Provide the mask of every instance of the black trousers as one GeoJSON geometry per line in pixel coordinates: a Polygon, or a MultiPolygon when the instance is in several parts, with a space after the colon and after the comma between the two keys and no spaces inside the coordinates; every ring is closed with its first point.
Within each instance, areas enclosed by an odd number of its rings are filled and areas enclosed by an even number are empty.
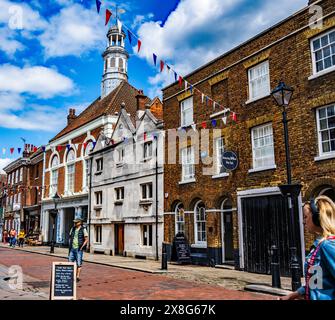
{"type": "Polygon", "coordinates": [[[24,238],[19,238],[18,243],[19,246],[23,247],[24,242],[24,238]]]}

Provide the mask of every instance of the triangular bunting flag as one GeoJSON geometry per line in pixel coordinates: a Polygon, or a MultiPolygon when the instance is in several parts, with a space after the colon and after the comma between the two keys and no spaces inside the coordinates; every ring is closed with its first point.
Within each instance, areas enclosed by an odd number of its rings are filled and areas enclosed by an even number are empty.
{"type": "Polygon", "coordinates": [[[208,96],[206,96],[206,108],[208,105],[208,96]]]}
{"type": "Polygon", "coordinates": [[[227,117],[226,116],[222,118],[222,120],[225,126],[227,123],[227,117]]]}
{"type": "Polygon", "coordinates": [[[233,112],[231,116],[233,121],[236,122],[237,122],[237,116],[235,112],[233,112]]]}
{"type": "Polygon", "coordinates": [[[68,151],[69,149],[70,151],[70,144],[68,144],[66,146],[68,151]]]}
{"type": "Polygon", "coordinates": [[[129,43],[132,44],[132,35],[130,31],[128,29],[127,31],[128,35],[129,43]]]}
{"type": "Polygon", "coordinates": [[[83,145],[84,149],[86,149],[88,143],[86,142],[84,142],[83,145]]]}
{"type": "Polygon", "coordinates": [[[147,133],[145,131],[144,133],[144,141],[146,141],[147,137],[147,133]]]}
{"type": "Polygon", "coordinates": [[[97,0],[96,1],[97,12],[100,13],[101,3],[102,5],[101,1],[97,0]]]}
{"type": "Polygon", "coordinates": [[[138,53],[140,51],[141,47],[141,42],[142,41],[138,40],[138,53]]]}
{"type": "Polygon", "coordinates": [[[37,152],[38,148],[36,146],[33,148],[33,152],[37,152]]]}
{"type": "Polygon", "coordinates": [[[62,146],[60,145],[58,147],[57,145],[57,150],[59,153],[62,149],[62,146]]]}
{"type": "Polygon", "coordinates": [[[118,18],[117,23],[117,24],[119,32],[120,34],[122,31],[122,23],[118,18]]]}
{"type": "Polygon", "coordinates": [[[215,110],[216,106],[216,102],[214,100],[213,102],[213,110],[215,110]]]}
{"type": "Polygon", "coordinates": [[[178,73],[174,72],[175,81],[177,81],[177,74],[178,73]]]}
{"type": "Polygon", "coordinates": [[[188,84],[186,80],[185,81],[185,92],[187,90],[187,86],[188,84]]]}
{"type": "Polygon", "coordinates": [[[97,142],[95,141],[93,141],[93,150],[95,147],[97,142]]]}
{"type": "Polygon", "coordinates": [[[105,141],[103,140],[101,140],[101,144],[104,149],[105,143],[105,141]]]}
{"type": "Polygon", "coordinates": [[[217,122],[214,118],[211,122],[213,127],[216,127],[217,123],[217,122]]]}
{"type": "Polygon", "coordinates": [[[44,146],[42,146],[42,151],[45,152],[46,151],[46,147],[44,146]]]}
{"type": "Polygon", "coordinates": [[[192,124],[191,126],[194,131],[196,130],[196,124],[192,124]]]}
{"type": "Polygon", "coordinates": [[[153,53],[153,58],[154,64],[156,67],[157,58],[156,54],[153,53]]]}
{"type": "Polygon", "coordinates": [[[203,129],[206,129],[207,125],[207,124],[204,120],[201,125],[203,129]]]}
{"type": "Polygon", "coordinates": [[[112,15],[112,12],[110,10],[106,9],[106,17],[105,26],[108,24],[110,19],[112,15]]]}
{"type": "Polygon", "coordinates": [[[75,144],[75,148],[77,152],[78,150],[79,144],[75,144]]]}
{"type": "Polygon", "coordinates": [[[202,92],[202,99],[201,97],[202,101],[202,105],[204,102],[204,94],[202,92]]]}
{"type": "Polygon", "coordinates": [[[192,95],[193,91],[193,85],[190,85],[190,92],[192,95]]]}
{"type": "Polygon", "coordinates": [[[161,73],[164,69],[164,61],[161,60],[160,63],[160,71],[161,73]]]}
{"type": "Polygon", "coordinates": [[[179,76],[179,85],[181,88],[182,84],[182,80],[183,80],[181,76],[179,76]]]}
{"type": "Polygon", "coordinates": [[[20,154],[22,149],[20,148],[17,149],[18,153],[19,154],[20,154]]]}
{"type": "Polygon", "coordinates": [[[168,65],[167,65],[166,66],[169,74],[170,70],[170,66],[168,65]]]}
{"type": "Polygon", "coordinates": [[[14,148],[10,148],[10,153],[13,154],[14,150],[14,148]]]}

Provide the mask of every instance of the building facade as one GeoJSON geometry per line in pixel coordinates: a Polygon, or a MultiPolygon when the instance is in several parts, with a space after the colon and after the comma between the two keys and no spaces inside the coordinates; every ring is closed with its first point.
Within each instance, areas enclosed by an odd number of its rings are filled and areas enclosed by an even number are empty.
{"type": "Polygon", "coordinates": [[[157,259],[161,254],[161,245],[163,238],[163,172],[164,138],[162,133],[163,123],[162,104],[157,97],[144,108],[145,96],[140,96],[136,118],[132,117],[125,111],[126,104],[122,105],[116,125],[111,140],[104,136],[100,136],[95,150],[92,155],[91,215],[90,230],[91,252],[103,252],[107,254],[130,256],[141,258],[157,259]]]}
{"type": "Polygon", "coordinates": [[[0,174],[0,241],[2,241],[3,237],[2,238],[3,233],[4,217],[4,211],[6,203],[7,184],[7,179],[6,174],[0,174]]]}
{"type": "Polygon", "coordinates": [[[168,158],[172,151],[167,138],[165,151],[166,159],[164,185],[165,190],[164,239],[170,251],[176,233],[183,230],[191,246],[192,262],[210,265],[230,263],[243,270],[260,273],[270,273],[270,248],[274,243],[279,249],[282,274],[289,274],[289,239],[294,227],[300,262],[313,240],[304,233],[301,205],[304,201],[322,194],[335,198],[335,21],[334,2],[330,0],[310,1],[308,6],[274,26],[191,73],[183,79],[221,105],[206,106],[201,95],[195,90],[182,90],[177,82],[163,89],[164,117],[165,129],[173,131],[176,127],[184,128],[189,139],[177,139],[177,158],[181,161],[176,164],[170,163],[168,158]],[[295,223],[292,227],[287,201],[282,197],[278,186],[287,182],[282,111],[276,104],[270,94],[281,80],[294,88],[294,95],[288,109],[292,172],[293,182],[302,184],[301,193],[294,205],[295,223]],[[225,151],[233,151],[238,155],[239,164],[236,170],[228,171],[222,166],[221,158],[225,151]],[[312,17],[310,5],[320,5],[323,14],[321,26],[309,25],[312,17]],[[209,146],[197,143],[204,121],[209,131],[209,146]]]}

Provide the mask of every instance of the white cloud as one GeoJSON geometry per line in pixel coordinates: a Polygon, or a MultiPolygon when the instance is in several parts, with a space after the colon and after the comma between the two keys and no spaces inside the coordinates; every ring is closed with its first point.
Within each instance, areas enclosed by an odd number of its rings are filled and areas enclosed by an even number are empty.
{"type": "MultiPolygon", "coordinates": [[[[5,171],[4,173],[3,168],[7,166],[12,160],[13,162],[13,159],[5,158],[0,158],[0,174],[5,174],[5,171]]],[[[0,150],[0,151],[2,155],[2,150],[0,150]]]]}
{"type": "Polygon", "coordinates": [[[107,31],[104,27],[103,20],[94,10],[85,8],[78,4],[74,4],[61,9],[60,13],[52,17],[48,26],[39,38],[41,44],[44,48],[45,54],[47,58],[54,57],[59,57],[71,55],[77,56],[81,56],[93,50],[103,50],[107,41],[106,36],[107,31]]]}
{"type": "Polygon", "coordinates": [[[36,95],[41,98],[49,98],[59,94],[69,94],[74,89],[74,85],[71,79],[59,73],[55,70],[41,66],[27,67],[20,68],[9,64],[0,66],[0,91],[18,93],[26,93],[36,95]]]}
{"type": "MultiPolygon", "coordinates": [[[[274,24],[307,4],[307,0],[298,0],[294,1],[288,0],[276,1],[266,0],[257,6],[256,5],[247,11],[243,9],[247,2],[246,0],[182,0],[176,9],[171,13],[163,28],[156,22],[146,22],[141,25],[138,31],[138,35],[142,41],[140,56],[148,61],[152,65],[152,53],[157,54],[158,58],[168,61],[178,74],[184,75],[199,67],[274,24]]],[[[167,85],[175,80],[172,72],[169,77],[166,72],[162,72],[148,80],[154,86],[150,89],[152,94],[159,92],[158,88],[167,85]]],[[[137,48],[133,47],[136,53],[137,48]]]]}
{"type": "Polygon", "coordinates": [[[5,28],[0,29],[0,51],[2,51],[8,56],[14,55],[17,51],[21,51],[25,48],[24,47],[20,42],[14,39],[14,35],[12,31],[8,30],[3,29],[5,28]]]}
{"type": "Polygon", "coordinates": [[[0,90],[0,112],[6,110],[19,110],[23,108],[25,103],[24,98],[20,95],[16,93],[2,92],[0,90]]]}

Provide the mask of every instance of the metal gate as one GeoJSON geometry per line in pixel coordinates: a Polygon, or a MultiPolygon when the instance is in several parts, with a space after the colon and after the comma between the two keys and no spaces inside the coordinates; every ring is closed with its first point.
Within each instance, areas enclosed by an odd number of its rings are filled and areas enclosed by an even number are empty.
{"type": "MultiPolygon", "coordinates": [[[[290,258],[289,246],[290,242],[291,222],[290,215],[287,202],[283,196],[279,195],[273,195],[269,196],[264,196],[241,199],[242,208],[244,259],[244,270],[250,272],[265,274],[271,274],[270,263],[271,263],[270,250],[271,246],[275,244],[278,248],[280,263],[280,271],[282,276],[286,276],[290,275],[290,270],[289,266],[290,258]]],[[[295,222],[295,231],[298,259],[301,264],[301,249],[299,221],[299,214],[298,201],[294,202],[295,222]]]]}

